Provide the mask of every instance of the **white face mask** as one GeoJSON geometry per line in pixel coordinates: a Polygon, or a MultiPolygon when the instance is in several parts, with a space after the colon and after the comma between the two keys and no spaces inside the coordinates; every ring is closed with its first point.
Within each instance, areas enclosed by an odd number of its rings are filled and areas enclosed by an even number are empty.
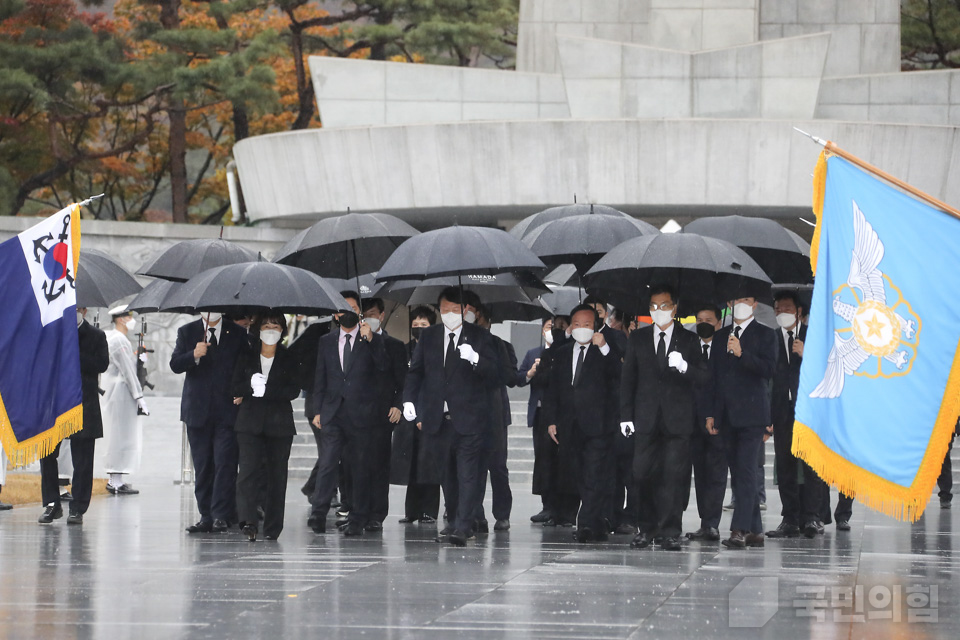
{"type": "Polygon", "coordinates": [[[211,312],[203,315],[206,320],[208,324],[214,324],[220,321],[222,317],[222,314],[218,312],[211,312]]]}
{"type": "Polygon", "coordinates": [[[552,331],[548,331],[544,333],[543,332],[544,341],[547,346],[551,345],[553,342],[553,336],[552,331]]]}
{"type": "Polygon", "coordinates": [[[77,325],[78,327],[83,323],[84,319],[84,317],[82,313],[78,311],[77,314],[77,325]]]}
{"type": "Polygon", "coordinates": [[[572,329],[572,336],[575,341],[583,345],[589,343],[595,333],[593,329],[583,327],[572,329]]]}
{"type": "Polygon", "coordinates": [[[742,321],[748,319],[753,315],[753,305],[745,303],[736,303],[734,306],[733,311],[734,319],[742,321]]]}
{"type": "Polygon", "coordinates": [[[275,345],[280,341],[281,337],[281,332],[276,330],[266,330],[260,332],[260,338],[262,342],[266,345],[270,346],[275,345]]]}
{"type": "Polygon", "coordinates": [[[476,314],[470,310],[466,310],[463,315],[463,320],[468,323],[475,324],[476,320],[476,314]]]}
{"type": "Polygon", "coordinates": [[[362,321],[369,326],[372,332],[376,333],[380,329],[381,323],[380,319],[374,318],[367,318],[362,321]]]}
{"type": "Polygon", "coordinates": [[[133,331],[134,328],[136,324],[136,320],[132,318],[130,318],[124,323],[128,331],[133,331]]]}
{"type": "Polygon", "coordinates": [[[447,329],[453,331],[462,324],[462,316],[458,313],[449,312],[441,314],[441,318],[442,322],[447,329]]]}
{"type": "Polygon", "coordinates": [[[663,327],[672,321],[673,317],[672,311],[661,309],[651,311],[651,317],[654,323],[659,327],[663,327]]]}
{"type": "Polygon", "coordinates": [[[778,325],[784,329],[792,329],[797,322],[796,315],[788,313],[779,313],[776,317],[778,325]]]}

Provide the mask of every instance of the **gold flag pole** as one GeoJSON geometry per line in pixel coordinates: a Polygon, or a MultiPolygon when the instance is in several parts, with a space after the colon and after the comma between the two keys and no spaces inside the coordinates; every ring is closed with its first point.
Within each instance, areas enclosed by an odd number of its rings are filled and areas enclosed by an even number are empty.
{"type": "Polygon", "coordinates": [[[952,217],[960,220],[960,210],[955,208],[903,181],[873,165],[844,150],[831,141],[821,139],[795,127],[796,131],[806,136],[829,152],[843,158],[920,199],[934,206],[952,217]]]}

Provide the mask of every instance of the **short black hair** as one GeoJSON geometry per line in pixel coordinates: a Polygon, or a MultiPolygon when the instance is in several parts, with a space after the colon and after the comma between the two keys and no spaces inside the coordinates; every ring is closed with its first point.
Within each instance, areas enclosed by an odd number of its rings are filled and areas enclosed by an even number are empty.
{"type": "Polygon", "coordinates": [[[345,299],[352,299],[358,303],[359,306],[361,299],[360,295],[356,292],[351,290],[345,290],[340,292],[340,295],[345,299]]]}
{"type": "Polygon", "coordinates": [[[584,311],[589,311],[593,314],[595,325],[599,320],[599,315],[596,309],[589,305],[586,301],[578,305],[571,310],[570,317],[571,321],[574,316],[579,312],[584,311]]]}
{"type": "Polygon", "coordinates": [[[454,304],[462,304],[461,291],[459,287],[450,286],[443,289],[438,296],[438,308],[442,300],[445,300],[454,304]]]}
{"type": "Polygon", "coordinates": [[[721,312],[718,306],[714,304],[710,303],[703,303],[696,307],[694,315],[698,315],[702,311],[709,311],[713,313],[717,321],[721,321],[721,312]]]}
{"type": "MultiPolygon", "coordinates": [[[[590,305],[599,304],[605,307],[606,306],[606,302],[595,295],[592,294],[587,296],[582,301],[581,305],[590,305]]],[[[574,311],[571,311],[570,315],[572,319],[574,311]]]]}
{"type": "Polygon", "coordinates": [[[551,322],[553,321],[553,317],[545,317],[547,318],[543,318],[541,323],[541,327],[545,326],[547,322],[551,322]]]}
{"type": "Polygon", "coordinates": [[[655,295],[667,294],[670,295],[671,300],[675,305],[678,301],[678,300],[675,288],[668,284],[664,283],[660,283],[651,286],[648,294],[650,298],[655,295]]]}
{"type": "Polygon", "coordinates": [[[280,311],[276,309],[268,309],[265,311],[261,312],[256,320],[253,324],[258,332],[264,323],[271,320],[274,321],[281,326],[281,339],[287,335],[287,324],[285,315],[280,311]]]}
{"type": "Polygon", "coordinates": [[[385,309],[384,303],[382,299],[374,297],[375,298],[367,298],[363,299],[362,304],[361,310],[364,312],[368,311],[371,307],[376,307],[378,311],[382,314],[385,309]]]}
{"type": "Polygon", "coordinates": [[[410,313],[411,324],[414,319],[422,318],[426,319],[431,326],[436,324],[436,314],[434,310],[426,306],[417,306],[410,313]]]}
{"type": "Polygon", "coordinates": [[[786,299],[790,299],[798,310],[803,309],[803,305],[797,292],[790,290],[779,290],[774,296],[774,303],[779,302],[786,299]]]}
{"type": "Polygon", "coordinates": [[[463,295],[463,301],[464,305],[471,306],[478,310],[482,305],[482,303],[479,295],[473,291],[469,290],[464,290],[463,295]]]}

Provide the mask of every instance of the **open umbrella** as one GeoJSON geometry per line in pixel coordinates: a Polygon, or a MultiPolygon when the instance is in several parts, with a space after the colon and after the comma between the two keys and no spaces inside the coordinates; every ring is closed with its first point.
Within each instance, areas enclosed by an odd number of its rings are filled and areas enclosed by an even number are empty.
{"type": "Polygon", "coordinates": [[[349,305],[333,286],[317,275],[300,268],[261,261],[222,266],[206,271],[183,284],[177,292],[163,302],[172,308],[200,311],[217,311],[233,314],[248,314],[269,309],[277,309],[286,313],[299,313],[313,315],[350,309],[349,305]]]}
{"type": "Polygon", "coordinates": [[[810,245],[797,234],[784,227],[776,221],[764,218],[734,215],[730,216],[708,217],[698,219],[686,225],[682,231],[720,239],[738,246],[751,256],[770,278],[774,283],[794,283],[807,284],[812,283],[813,279],[809,258],[810,245]]]}
{"type": "Polygon", "coordinates": [[[141,269],[137,274],[179,282],[184,282],[204,271],[217,267],[233,264],[256,261],[259,256],[251,250],[234,243],[219,238],[217,239],[198,239],[182,241],[177,243],[161,252],[153,261],[141,269]]]}
{"type": "Polygon", "coordinates": [[[606,215],[620,217],[629,217],[627,214],[608,206],[599,204],[575,204],[549,208],[525,218],[519,222],[510,230],[510,234],[517,238],[522,238],[540,225],[562,218],[589,214],[606,215]]]}
{"type": "Polygon", "coordinates": [[[535,321],[553,317],[553,310],[545,303],[539,299],[528,302],[511,301],[488,303],[484,303],[489,309],[491,316],[491,322],[497,323],[510,320],[517,321],[535,321]]]}
{"type": "Polygon", "coordinates": [[[725,241],[689,233],[645,236],[626,241],[609,252],[585,275],[584,284],[589,292],[595,292],[622,308],[639,308],[639,304],[647,298],[647,290],[650,285],[665,283],[674,287],[681,301],[722,302],[744,296],[763,298],[769,297],[771,282],[761,268],[741,249],[725,241]]]}
{"type": "Polygon", "coordinates": [[[541,225],[527,233],[522,240],[546,265],[573,264],[581,276],[604,255],[616,246],[629,239],[646,235],[656,235],[660,232],[650,224],[631,218],[607,215],[587,215],[565,217],[541,225]]]}
{"type": "Polygon", "coordinates": [[[324,279],[338,291],[356,291],[362,299],[377,297],[381,297],[381,291],[384,285],[381,283],[376,282],[376,273],[367,273],[358,277],[342,279],[338,278],[328,277],[324,279]]]}
{"type": "Polygon", "coordinates": [[[484,303],[522,302],[529,303],[543,293],[547,293],[551,290],[534,275],[528,272],[489,274],[467,274],[460,277],[450,276],[421,280],[402,280],[382,284],[381,297],[409,305],[422,304],[435,304],[440,293],[447,287],[462,285],[463,289],[472,291],[477,294],[484,303]]]}
{"type": "Polygon", "coordinates": [[[76,281],[77,307],[109,307],[119,299],[139,292],[142,288],[130,273],[106,253],[93,249],[82,249],[79,257],[76,281]]]}
{"type": "Polygon", "coordinates": [[[554,314],[568,315],[573,308],[580,304],[582,297],[582,290],[575,286],[552,286],[550,293],[541,294],[540,299],[556,313],[554,314]]]}
{"type": "Polygon", "coordinates": [[[182,286],[182,283],[167,280],[157,279],[146,285],[128,304],[128,310],[133,312],[144,313],[150,313],[164,311],[172,311],[164,303],[168,298],[182,286]]]}

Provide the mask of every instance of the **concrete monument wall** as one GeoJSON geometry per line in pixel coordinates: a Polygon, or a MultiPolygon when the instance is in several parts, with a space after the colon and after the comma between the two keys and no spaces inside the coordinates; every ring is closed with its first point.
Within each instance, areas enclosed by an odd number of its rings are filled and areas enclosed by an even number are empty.
{"type": "Polygon", "coordinates": [[[818,118],[881,122],[891,122],[917,124],[960,125],[960,71],[950,70],[936,70],[825,79],[822,85],[816,114],[818,118]]]}

